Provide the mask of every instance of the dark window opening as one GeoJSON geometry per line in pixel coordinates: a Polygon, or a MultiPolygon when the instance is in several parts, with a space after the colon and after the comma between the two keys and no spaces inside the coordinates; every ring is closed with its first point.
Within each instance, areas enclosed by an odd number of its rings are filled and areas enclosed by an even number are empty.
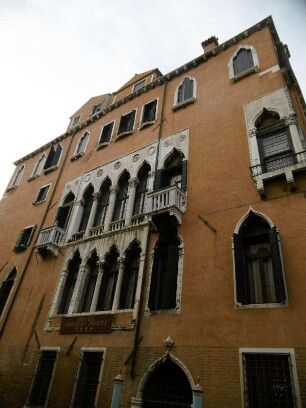
{"type": "Polygon", "coordinates": [[[103,128],[99,142],[99,144],[108,143],[110,142],[111,137],[113,129],[114,123],[115,122],[111,122],[103,127],[103,128]]]}
{"type": "Polygon", "coordinates": [[[241,227],[238,234],[234,234],[234,247],[237,303],[246,304],[284,303],[286,300],[286,295],[277,232],[275,227],[271,228],[267,222],[259,216],[251,212],[241,227]]]}
{"type": "Polygon", "coordinates": [[[121,290],[120,296],[119,309],[133,309],[134,307],[135,296],[138,274],[140,258],[140,253],[141,251],[137,243],[133,243],[129,249],[126,252],[121,290]]]}
{"type": "Polygon", "coordinates": [[[184,160],[184,157],[182,153],[174,149],[172,153],[165,162],[163,169],[159,169],[156,174],[155,183],[155,189],[166,187],[172,185],[176,185],[184,191],[186,191],[187,187],[187,160],[184,160]]]}
{"type": "Polygon", "coordinates": [[[103,266],[103,273],[100,290],[99,294],[97,307],[97,311],[105,311],[112,310],[113,303],[117,281],[119,268],[119,264],[118,259],[119,255],[118,251],[113,247],[110,252],[105,256],[105,262],[103,266]]]}
{"type": "Polygon", "coordinates": [[[138,173],[138,178],[139,182],[137,186],[135,197],[133,215],[145,213],[146,209],[146,198],[148,179],[151,168],[148,164],[144,164],[146,165],[143,165],[138,173]]]}
{"type": "Polygon", "coordinates": [[[90,133],[86,132],[85,133],[80,139],[77,146],[75,154],[83,153],[85,150],[86,145],[89,137],[89,134],[90,133]]]}
{"type": "Polygon", "coordinates": [[[176,309],[177,285],[179,250],[180,242],[177,236],[177,227],[168,221],[166,221],[160,225],[160,231],[158,240],[155,245],[150,288],[148,307],[151,311],[163,309],[176,309]]]}
{"type": "Polygon", "coordinates": [[[55,166],[57,166],[59,159],[61,154],[62,148],[60,144],[58,144],[56,148],[56,150],[53,145],[51,147],[47,158],[44,166],[44,170],[46,170],[55,166]]]}
{"type": "Polygon", "coordinates": [[[191,78],[186,77],[181,84],[178,89],[177,100],[177,104],[181,103],[190,99],[193,98],[194,94],[194,80],[190,79],[191,78]]]}
{"type": "Polygon", "coordinates": [[[252,52],[251,50],[242,48],[233,59],[233,65],[234,75],[238,75],[248,70],[253,67],[254,67],[254,63],[253,59],[252,52]]]}
{"type": "Polygon", "coordinates": [[[57,225],[61,228],[66,229],[71,211],[72,209],[75,197],[73,193],[70,192],[66,197],[64,201],[62,206],[58,208],[58,211],[56,216],[55,223],[57,225]]]}
{"type": "Polygon", "coordinates": [[[46,400],[48,395],[57,355],[57,351],[53,350],[41,350],[40,353],[38,364],[32,385],[28,401],[28,405],[40,407],[45,405],[46,400]]]}
{"type": "Polygon", "coordinates": [[[96,407],[95,400],[96,400],[97,390],[99,383],[99,379],[103,357],[103,352],[94,351],[87,352],[83,351],[81,363],[77,378],[72,407],[77,408],[92,408],[96,407]]]}
{"type": "Polygon", "coordinates": [[[98,207],[94,224],[96,226],[103,225],[105,221],[106,215],[108,209],[110,193],[111,182],[108,178],[102,185],[100,189],[100,195],[98,207]]]}
{"type": "Polygon", "coordinates": [[[118,183],[118,187],[119,189],[116,198],[115,208],[114,210],[113,221],[124,219],[126,214],[128,201],[129,178],[131,177],[129,175],[126,171],[120,178],[118,183]]]}
{"type": "Polygon", "coordinates": [[[79,308],[79,312],[89,312],[90,310],[96,285],[99,269],[98,263],[99,259],[95,251],[91,256],[87,262],[86,267],[86,276],[82,294],[80,303],[79,308]]]}
{"type": "Polygon", "coordinates": [[[83,212],[81,220],[79,227],[78,232],[85,231],[88,223],[92,206],[93,202],[93,194],[94,190],[92,186],[90,185],[86,190],[83,196],[83,212]]]}
{"type": "Polygon", "coordinates": [[[142,121],[141,123],[142,125],[147,123],[154,122],[156,118],[156,114],[157,100],[155,100],[145,105],[144,107],[142,121]]]}
{"type": "Polygon", "coordinates": [[[134,92],[141,89],[142,88],[143,88],[146,82],[146,79],[143,80],[137,83],[133,86],[133,92],[134,92]]]}
{"type": "Polygon", "coordinates": [[[15,267],[13,269],[2,283],[0,287],[0,318],[6,305],[10,294],[14,285],[15,280],[17,275],[17,271],[15,267]]]}
{"type": "Polygon", "coordinates": [[[35,226],[31,226],[24,229],[20,234],[14,249],[16,251],[21,251],[25,249],[29,245],[32,238],[34,232],[35,226]]]}
{"type": "Polygon", "coordinates": [[[133,130],[134,123],[136,111],[134,110],[127,115],[121,116],[121,118],[118,131],[118,135],[129,132],[132,132],[133,130]]]}
{"type": "Polygon", "coordinates": [[[59,307],[57,313],[60,314],[67,314],[68,312],[72,297],[76,283],[79,271],[80,263],[81,265],[81,260],[80,256],[78,252],[76,252],[71,260],[69,261],[67,271],[67,275],[59,307]]]}
{"type": "Polygon", "coordinates": [[[45,200],[49,189],[50,188],[49,184],[48,186],[42,187],[39,192],[36,199],[35,203],[37,203],[41,202],[45,200]]]}
{"type": "Polygon", "coordinates": [[[142,408],[191,408],[192,404],[192,392],[190,384],[186,375],[179,366],[171,361],[169,358],[155,368],[148,379],[143,392],[142,408]]]}
{"type": "Polygon", "coordinates": [[[295,408],[293,382],[290,370],[290,356],[287,354],[275,354],[265,353],[261,354],[253,353],[244,353],[243,358],[245,381],[245,390],[246,406],[250,408],[267,407],[295,408]]]}

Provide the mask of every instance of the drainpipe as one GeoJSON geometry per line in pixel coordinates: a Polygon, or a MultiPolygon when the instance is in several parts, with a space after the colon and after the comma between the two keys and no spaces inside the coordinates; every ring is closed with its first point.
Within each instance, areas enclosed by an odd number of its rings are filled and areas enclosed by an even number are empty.
{"type": "Polygon", "coordinates": [[[122,376],[120,372],[115,378],[114,381],[114,385],[112,399],[111,408],[119,408],[120,406],[120,401],[122,388],[123,382],[124,381],[122,376]]]}
{"type": "MultiPolygon", "coordinates": [[[[134,344],[132,354],[130,357],[132,358],[130,375],[133,380],[135,377],[135,367],[136,357],[138,346],[141,340],[140,334],[141,314],[141,307],[143,303],[144,297],[145,270],[147,270],[148,262],[149,251],[148,251],[150,236],[150,228],[147,233],[146,248],[144,271],[142,281],[142,285],[141,289],[139,305],[138,307],[136,324],[135,331],[134,344]]],[[[162,126],[164,119],[163,120],[164,112],[164,104],[167,85],[167,81],[165,77],[165,83],[164,87],[162,104],[160,124],[158,134],[157,145],[155,166],[154,173],[154,185],[155,183],[156,173],[158,165],[158,159],[159,155],[160,143],[162,132],[162,126]]],[[[128,359],[125,364],[130,360],[128,359]]]]}
{"type": "MultiPolygon", "coordinates": [[[[5,315],[3,323],[1,327],[0,334],[0,339],[3,333],[9,316],[15,299],[21,286],[24,276],[26,272],[32,256],[34,252],[34,246],[33,244],[27,259],[22,273],[15,291],[11,302],[9,302],[7,313],[5,315]]],[[[66,155],[63,162],[62,167],[61,167],[57,178],[55,182],[54,188],[49,200],[48,205],[44,214],[38,230],[38,234],[43,226],[49,210],[50,210],[52,201],[55,194],[56,189],[60,179],[67,160],[74,137],[77,132],[78,131],[74,131],[71,137],[70,143],[69,143],[66,155]]]]}
{"type": "Polygon", "coordinates": [[[194,387],[192,391],[193,393],[193,401],[192,408],[202,408],[203,396],[203,390],[198,381],[195,387],[194,387]]]}

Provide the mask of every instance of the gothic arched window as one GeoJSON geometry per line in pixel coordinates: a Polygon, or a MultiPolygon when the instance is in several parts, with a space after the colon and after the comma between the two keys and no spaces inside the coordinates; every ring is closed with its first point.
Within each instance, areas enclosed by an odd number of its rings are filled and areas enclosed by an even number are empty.
{"type": "Polygon", "coordinates": [[[127,208],[128,199],[129,181],[130,176],[129,176],[128,172],[124,172],[120,178],[118,184],[118,186],[119,190],[117,194],[114,212],[113,219],[113,221],[124,219],[126,214],[127,208]]]}
{"type": "Polygon", "coordinates": [[[109,202],[110,193],[111,181],[107,178],[103,183],[100,188],[100,195],[98,207],[96,217],[94,224],[96,226],[102,225],[104,224],[109,202]]]}
{"type": "Polygon", "coordinates": [[[83,212],[81,220],[78,231],[85,231],[86,229],[90,214],[93,202],[93,194],[94,190],[91,184],[86,190],[83,195],[83,199],[82,197],[83,203],[83,212]]]}
{"type": "Polygon", "coordinates": [[[71,260],[69,261],[67,269],[67,273],[61,298],[57,313],[60,314],[67,314],[69,309],[70,304],[77,279],[81,262],[81,258],[80,257],[79,252],[76,252],[71,260]]]}
{"type": "Polygon", "coordinates": [[[141,168],[138,173],[138,180],[139,182],[137,186],[135,197],[133,214],[135,215],[137,214],[141,214],[145,212],[146,197],[148,180],[149,172],[151,168],[146,162],[141,168]]]}

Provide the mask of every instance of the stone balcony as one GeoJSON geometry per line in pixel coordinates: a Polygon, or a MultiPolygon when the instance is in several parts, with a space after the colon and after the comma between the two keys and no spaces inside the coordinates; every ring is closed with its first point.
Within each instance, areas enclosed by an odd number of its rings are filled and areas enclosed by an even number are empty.
{"type": "Polygon", "coordinates": [[[53,256],[58,256],[59,249],[63,242],[65,232],[66,231],[56,225],[46,228],[41,228],[37,241],[35,245],[36,250],[44,257],[49,253],[53,256]]]}
{"type": "Polygon", "coordinates": [[[179,224],[183,223],[182,222],[182,217],[186,210],[186,196],[184,192],[176,185],[171,185],[155,191],[147,193],[147,213],[153,216],[159,214],[168,213],[176,218],[179,224]]]}

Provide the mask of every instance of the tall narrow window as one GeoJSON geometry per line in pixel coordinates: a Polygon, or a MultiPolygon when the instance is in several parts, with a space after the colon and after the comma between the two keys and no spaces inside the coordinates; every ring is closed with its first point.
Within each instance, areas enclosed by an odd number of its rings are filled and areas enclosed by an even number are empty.
{"type": "Polygon", "coordinates": [[[53,145],[51,147],[47,158],[44,165],[44,170],[48,170],[53,168],[57,166],[59,161],[62,150],[62,148],[60,144],[58,144],[56,148],[56,150],[53,145]]]}
{"type": "Polygon", "coordinates": [[[83,195],[83,205],[82,203],[83,208],[83,212],[78,232],[87,230],[86,229],[90,214],[93,202],[93,194],[94,190],[92,186],[93,185],[89,185],[83,195]]]}
{"type": "Polygon", "coordinates": [[[64,229],[66,229],[74,201],[75,197],[73,193],[71,191],[66,197],[64,201],[62,206],[58,208],[58,211],[56,216],[55,223],[60,227],[64,229]]]}
{"type": "Polygon", "coordinates": [[[175,93],[174,102],[174,110],[176,107],[176,105],[182,105],[186,104],[195,100],[195,80],[189,77],[185,77],[181,83],[177,88],[175,93]]]}
{"type": "Polygon", "coordinates": [[[141,251],[137,243],[133,243],[129,249],[126,252],[124,267],[123,277],[120,296],[119,309],[134,309],[135,294],[138,274],[140,258],[140,253],[141,251]]]}
{"type": "Polygon", "coordinates": [[[75,154],[74,156],[79,155],[85,152],[86,147],[88,142],[89,136],[89,132],[85,132],[83,136],[80,139],[77,145],[76,149],[75,154]]]}
{"type": "Polygon", "coordinates": [[[89,312],[91,305],[96,284],[99,270],[98,263],[99,259],[95,251],[91,256],[87,262],[86,267],[86,277],[81,298],[79,309],[79,312],[89,312]]]}
{"type": "Polygon", "coordinates": [[[143,109],[143,113],[140,127],[144,127],[144,126],[149,124],[154,123],[154,122],[156,118],[156,114],[157,100],[155,100],[145,105],[143,109]]]}
{"type": "Polygon", "coordinates": [[[40,407],[45,406],[50,390],[52,378],[53,376],[58,350],[49,349],[40,350],[38,361],[36,369],[31,387],[30,393],[27,404],[32,407],[40,407]]]}
{"type": "Polygon", "coordinates": [[[134,208],[133,215],[145,213],[146,197],[148,180],[149,172],[151,168],[148,164],[144,164],[141,168],[138,173],[138,180],[139,182],[137,186],[134,204],[134,208]]]}
{"type": "Polygon", "coordinates": [[[47,155],[43,154],[36,163],[33,170],[31,177],[32,178],[38,177],[40,174],[43,168],[46,157],[46,156],[47,155]]]}
{"type": "Polygon", "coordinates": [[[15,252],[21,251],[27,248],[30,243],[35,229],[35,225],[27,227],[23,230],[22,230],[20,234],[14,249],[15,252]]]}
{"type": "Polygon", "coordinates": [[[109,202],[110,193],[111,181],[107,178],[103,183],[100,189],[100,197],[97,211],[96,218],[94,224],[96,226],[102,225],[104,224],[109,202]]]}
{"type": "Polygon", "coordinates": [[[0,287],[0,318],[9,298],[11,292],[13,288],[15,280],[16,280],[17,272],[16,268],[13,268],[13,269],[2,283],[0,287]]]}
{"type": "Polygon", "coordinates": [[[97,406],[97,397],[98,387],[100,380],[103,358],[103,351],[93,350],[82,350],[82,355],[80,365],[78,370],[74,392],[71,407],[76,408],[83,408],[85,407],[92,408],[97,406]]]}
{"type": "Polygon", "coordinates": [[[109,143],[112,135],[114,124],[114,122],[111,122],[103,127],[100,138],[98,144],[98,146],[102,145],[107,144],[109,143]]]}
{"type": "Polygon", "coordinates": [[[24,164],[21,168],[19,168],[9,188],[13,188],[12,189],[18,186],[20,182],[24,172],[25,168],[24,164]]]}
{"type": "Polygon", "coordinates": [[[250,68],[254,67],[254,63],[252,53],[253,52],[249,49],[241,48],[238,52],[233,61],[234,75],[238,75],[245,71],[249,70],[250,68]]]}
{"type": "Polygon", "coordinates": [[[45,201],[45,200],[47,196],[48,190],[49,192],[50,185],[48,185],[41,188],[40,189],[35,200],[34,204],[36,204],[45,201]]]}
{"type": "Polygon", "coordinates": [[[287,299],[286,295],[282,265],[277,232],[275,227],[271,228],[267,222],[261,217],[251,211],[249,215],[241,226],[238,234],[234,234],[233,240],[234,244],[235,271],[236,279],[236,292],[237,302],[243,305],[250,304],[284,303],[287,299]]]}
{"type": "Polygon", "coordinates": [[[119,190],[117,194],[114,212],[113,219],[113,221],[124,219],[126,214],[128,199],[129,198],[128,194],[128,190],[129,186],[128,184],[130,176],[127,172],[124,172],[120,178],[118,184],[119,190]]]}
{"type": "Polygon", "coordinates": [[[164,164],[164,168],[158,170],[156,174],[155,185],[155,189],[157,189],[168,186],[172,185],[176,185],[183,190],[186,191],[187,187],[187,160],[184,160],[184,157],[182,153],[175,149],[174,149],[167,159],[164,164]]]}
{"type": "Polygon", "coordinates": [[[105,262],[103,270],[103,274],[98,301],[97,307],[97,311],[103,311],[112,310],[112,309],[117,281],[119,266],[118,260],[119,254],[114,246],[107,255],[105,259],[105,262]]]}
{"type": "Polygon", "coordinates": [[[155,245],[150,288],[148,306],[151,311],[162,309],[172,309],[176,308],[177,292],[178,263],[179,257],[179,247],[180,243],[177,234],[177,229],[172,225],[165,223],[159,234],[159,238],[155,245]]]}
{"type": "Polygon", "coordinates": [[[81,262],[81,259],[79,253],[80,252],[76,252],[73,257],[68,264],[66,280],[65,279],[62,295],[57,313],[60,314],[67,314],[69,309],[70,304],[77,279],[81,262]]]}
{"type": "Polygon", "coordinates": [[[281,121],[279,115],[268,111],[264,109],[263,113],[256,122],[257,132],[257,138],[262,170],[263,173],[275,170],[289,166],[295,163],[295,156],[293,153],[293,147],[288,127],[281,121]]]}

